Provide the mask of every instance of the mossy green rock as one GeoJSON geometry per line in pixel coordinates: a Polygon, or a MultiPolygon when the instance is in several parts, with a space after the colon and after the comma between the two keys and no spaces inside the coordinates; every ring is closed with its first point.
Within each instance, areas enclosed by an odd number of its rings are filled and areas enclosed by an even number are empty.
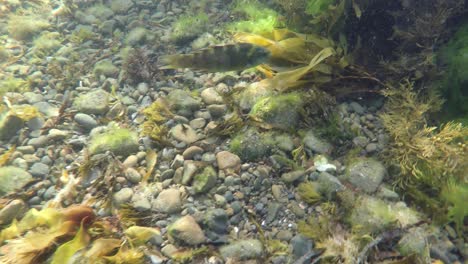
{"type": "Polygon", "coordinates": [[[173,31],[171,37],[174,42],[180,44],[190,41],[194,40],[194,39],[202,34],[207,30],[209,22],[209,17],[203,13],[198,14],[184,15],[179,17],[177,21],[172,25],[173,31]]]}
{"type": "Polygon", "coordinates": [[[353,229],[359,232],[360,235],[376,234],[394,227],[404,227],[416,223],[421,220],[418,213],[410,208],[408,208],[404,202],[391,202],[382,200],[368,196],[362,196],[356,203],[348,219],[353,229]]]}
{"type": "Polygon", "coordinates": [[[4,167],[0,167],[0,197],[6,194],[14,191],[21,188],[33,179],[32,175],[28,172],[20,168],[12,166],[6,166],[4,167]]]}
{"type": "Polygon", "coordinates": [[[200,109],[201,102],[193,97],[190,92],[183,90],[175,89],[170,92],[166,98],[171,109],[171,110],[180,115],[185,116],[190,116],[196,111],[200,109]]]}
{"type": "Polygon", "coordinates": [[[80,95],[74,102],[74,106],[77,110],[86,114],[104,114],[108,111],[109,107],[109,93],[103,90],[99,89],[99,90],[92,91],[85,94],[80,95]]]}
{"type": "Polygon", "coordinates": [[[294,129],[299,123],[300,116],[299,111],[302,107],[303,103],[300,93],[290,93],[279,95],[266,97],[261,99],[256,102],[251,111],[250,114],[255,120],[261,120],[277,128],[288,130],[294,129]]]}
{"type": "Polygon", "coordinates": [[[216,185],[217,178],[217,174],[214,168],[210,166],[206,166],[203,171],[195,176],[192,184],[195,192],[198,193],[203,193],[208,191],[216,185]]]}
{"type": "Polygon", "coordinates": [[[252,128],[240,133],[232,140],[230,144],[230,151],[236,154],[244,161],[249,161],[256,160],[271,154],[273,147],[274,149],[275,144],[272,133],[261,133],[252,128]]]}
{"type": "Polygon", "coordinates": [[[87,9],[86,12],[89,15],[91,15],[100,20],[103,21],[113,16],[115,14],[114,13],[110,8],[105,5],[101,4],[97,4],[87,9]]]}
{"type": "Polygon", "coordinates": [[[146,40],[149,32],[144,28],[142,27],[136,27],[129,32],[126,38],[126,43],[129,45],[135,45],[144,43],[146,40]]]}
{"type": "Polygon", "coordinates": [[[107,151],[110,151],[117,155],[127,156],[138,151],[139,144],[138,143],[138,137],[137,133],[127,129],[119,128],[113,128],[101,134],[98,134],[92,137],[89,144],[89,148],[90,154],[94,154],[103,153],[107,151]]]}
{"type": "Polygon", "coordinates": [[[97,62],[94,67],[93,72],[94,73],[96,77],[103,75],[106,77],[117,77],[117,76],[119,73],[119,68],[112,64],[113,63],[109,60],[102,60],[98,62],[97,62]]]}
{"type": "Polygon", "coordinates": [[[237,95],[235,95],[235,98],[238,103],[239,107],[244,111],[250,111],[255,104],[258,100],[264,97],[271,96],[273,92],[268,86],[264,85],[263,86],[261,82],[257,82],[249,85],[244,89],[237,95]]]}
{"type": "Polygon", "coordinates": [[[6,113],[0,114],[0,140],[4,140],[6,141],[12,138],[24,125],[24,121],[20,118],[14,115],[9,114],[9,112],[4,112],[6,113]]]}
{"type": "Polygon", "coordinates": [[[415,254],[422,260],[426,260],[420,263],[430,263],[429,248],[428,237],[430,234],[425,230],[421,227],[416,227],[418,228],[410,229],[399,241],[397,247],[398,250],[402,256],[409,256],[415,254]]]}

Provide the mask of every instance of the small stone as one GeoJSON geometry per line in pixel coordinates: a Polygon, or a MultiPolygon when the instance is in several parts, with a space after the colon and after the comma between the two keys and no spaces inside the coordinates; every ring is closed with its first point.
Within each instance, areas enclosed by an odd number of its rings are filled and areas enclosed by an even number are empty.
{"type": "Polygon", "coordinates": [[[354,160],[352,164],[348,165],[346,172],[346,179],[357,188],[358,188],[368,193],[372,193],[375,192],[387,174],[387,171],[384,165],[380,162],[376,160],[368,158],[359,158],[354,160]]]}
{"type": "Polygon", "coordinates": [[[216,185],[217,179],[217,174],[213,167],[207,165],[201,173],[195,175],[192,186],[193,186],[195,192],[198,193],[203,193],[207,192],[216,185]]]}
{"type": "Polygon", "coordinates": [[[131,155],[129,156],[124,160],[123,165],[128,168],[130,168],[135,167],[138,163],[138,157],[135,155],[131,155]]]}
{"type": "Polygon", "coordinates": [[[32,138],[28,141],[28,145],[30,145],[36,148],[43,147],[48,144],[48,140],[47,136],[43,135],[40,136],[36,138],[32,138]]]}
{"type": "Polygon", "coordinates": [[[26,146],[20,146],[15,149],[23,154],[32,154],[36,151],[35,150],[33,146],[28,145],[26,146]]]}
{"type": "Polygon", "coordinates": [[[48,141],[59,141],[64,139],[70,134],[68,133],[70,132],[57,129],[50,129],[47,136],[48,141]]]}
{"type": "Polygon", "coordinates": [[[168,227],[168,231],[169,239],[174,242],[182,244],[186,244],[194,246],[205,242],[205,236],[202,230],[193,217],[189,215],[180,218],[168,227]]]}
{"type": "Polygon", "coordinates": [[[137,133],[127,129],[119,128],[113,128],[103,133],[92,136],[89,145],[89,151],[91,155],[102,153],[110,151],[117,155],[127,156],[138,151],[139,146],[137,133]]]}
{"type": "Polygon", "coordinates": [[[133,207],[138,211],[142,212],[147,211],[151,209],[151,204],[148,199],[144,198],[146,197],[138,196],[138,198],[135,198],[135,194],[133,198],[132,196],[133,203],[133,207]]]}
{"type": "Polygon", "coordinates": [[[170,130],[170,133],[176,140],[189,144],[193,143],[199,140],[200,137],[198,135],[194,129],[188,125],[184,124],[179,124],[175,126],[170,130]]]}
{"type": "Polygon", "coordinates": [[[285,182],[287,183],[291,183],[297,180],[298,180],[305,175],[305,171],[301,170],[299,171],[295,171],[284,173],[281,175],[281,179],[285,182]]]}
{"type": "Polygon", "coordinates": [[[188,185],[192,180],[194,176],[198,169],[198,168],[194,162],[186,161],[188,162],[184,162],[183,173],[181,184],[188,185]]]}
{"type": "Polygon", "coordinates": [[[169,258],[172,258],[175,253],[179,251],[179,249],[173,245],[171,244],[167,244],[161,249],[161,253],[163,253],[163,255],[169,258]]]}
{"type": "Polygon", "coordinates": [[[75,100],[73,105],[81,112],[87,114],[105,114],[108,110],[108,106],[110,95],[105,91],[100,89],[93,91],[81,95],[77,98],[75,100]]]}
{"type": "Polygon", "coordinates": [[[355,102],[351,102],[349,105],[349,106],[351,109],[353,111],[358,114],[363,114],[365,110],[359,103],[355,102]]]}
{"type": "Polygon", "coordinates": [[[312,131],[308,131],[304,137],[303,140],[304,145],[311,150],[317,153],[322,154],[328,154],[332,152],[333,146],[329,143],[317,137],[312,131]]]}
{"type": "Polygon", "coordinates": [[[204,103],[208,105],[215,104],[221,104],[223,103],[223,99],[216,90],[215,88],[211,87],[206,89],[205,89],[202,91],[200,95],[204,103]]]}
{"type": "Polygon", "coordinates": [[[227,111],[227,106],[223,104],[212,104],[214,105],[209,105],[207,108],[210,114],[214,119],[222,117],[227,111]]]}
{"type": "Polygon", "coordinates": [[[292,232],[288,230],[281,230],[276,234],[276,238],[282,241],[288,242],[293,236],[292,232]]]}
{"type": "Polygon", "coordinates": [[[185,116],[187,117],[192,115],[195,111],[199,110],[201,105],[200,101],[192,97],[192,95],[187,91],[179,89],[174,89],[169,92],[166,98],[167,101],[172,110],[179,115],[185,116]]]}
{"type": "Polygon", "coordinates": [[[375,152],[378,148],[378,145],[375,143],[369,143],[368,145],[367,143],[366,149],[365,147],[367,153],[371,153],[375,152]]]}
{"type": "Polygon", "coordinates": [[[224,210],[220,209],[210,209],[212,210],[208,210],[205,216],[205,223],[208,228],[213,231],[219,234],[223,234],[226,233],[229,225],[229,221],[228,216],[224,210]]]}
{"type": "Polygon", "coordinates": [[[122,188],[122,189],[115,193],[114,193],[113,197],[113,201],[115,205],[119,207],[121,205],[130,201],[133,195],[133,190],[130,188],[122,188]]]}
{"type": "Polygon", "coordinates": [[[184,165],[184,159],[183,155],[177,154],[174,158],[171,164],[171,168],[176,169],[184,165]]]}
{"type": "Polygon", "coordinates": [[[233,242],[228,245],[222,246],[220,249],[220,253],[224,259],[230,258],[239,260],[258,259],[262,256],[263,252],[263,246],[260,240],[254,239],[248,239],[244,240],[241,240],[233,242]]]}
{"type": "Polygon", "coordinates": [[[22,119],[15,115],[7,114],[9,113],[5,113],[0,115],[0,140],[8,140],[15,136],[18,131],[24,126],[24,122],[22,119]]]}
{"type": "Polygon", "coordinates": [[[217,194],[214,195],[215,204],[222,207],[223,206],[226,204],[226,200],[224,196],[217,194]]]}
{"type": "Polygon", "coordinates": [[[358,136],[353,139],[354,146],[355,145],[359,147],[363,147],[362,148],[366,147],[369,141],[366,137],[362,136],[358,136]]]}
{"type": "Polygon", "coordinates": [[[221,151],[216,154],[216,158],[219,169],[223,170],[228,169],[232,169],[236,170],[236,171],[240,169],[241,161],[239,157],[239,156],[227,151],[221,151]]]}
{"type": "Polygon", "coordinates": [[[87,130],[90,130],[98,126],[98,124],[96,120],[91,116],[83,113],[77,113],[74,117],[74,121],[79,125],[82,127],[87,130]]]}
{"type": "Polygon", "coordinates": [[[32,165],[30,169],[30,172],[33,177],[44,177],[48,175],[50,170],[48,165],[38,162],[32,165]]]}
{"type": "Polygon", "coordinates": [[[318,185],[318,191],[325,197],[330,200],[331,200],[334,195],[345,188],[341,183],[339,179],[327,172],[321,172],[318,177],[317,181],[318,185]]]}
{"type": "Polygon", "coordinates": [[[125,41],[126,43],[127,44],[131,46],[139,44],[143,44],[146,40],[149,32],[143,27],[138,27],[134,28],[128,33],[125,41]]]}
{"type": "Polygon", "coordinates": [[[95,76],[99,78],[102,75],[106,77],[112,77],[116,78],[119,73],[119,68],[113,64],[111,60],[107,59],[104,59],[94,64],[94,67],[93,72],[95,76]]]}
{"type": "Polygon", "coordinates": [[[282,207],[280,203],[273,202],[269,204],[267,210],[267,215],[265,220],[267,223],[271,223],[276,217],[281,207],[282,207]]]}
{"type": "Polygon", "coordinates": [[[272,188],[272,192],[273,196],[277,201],[282,202],[287,202],[287,197],[284,193],[284,190],[282,185],[273,185],[272,188]]]}
{"type": "Polygon", "coordinates": [[[196,118],[192,120],[189,123],[190,126],[195,129],[202,129],[204,128],[206,124],[206,120],[202,118],[196,118]]]}
{"type": "Polygon", "coordinates": [[[57,193],[57,189],[56,191],[55,186],[50,186],[44,193],[42,197],[43,197],[44,200],[49,200],[53,198],[57,193]]]}
{"type": "Polygon", "coordinates": [[[182,154],[184,159],[187,160],[191,160],[196,155],[201,155],[204,151],[201,147],[195,146],[189,146],[182,154]]]}
{"type": "Polygon", "coordinates": [[[138,171],[133,168],[127,168],[125,171],[125,176],[128,181],[134,184],[138,184],[141,180],[142,176],[141,175],[138,171]]]}
{"type": "Polygon", "coordinates": [[[153,208],[158,211],[161,212],[171,214],[176,213],[181,211],[182,207],[182,203],[181,194],[179,190],[177,189],[166,189],[161,192],[157,197],[153,203],[153,208]]]}
{"type": "Polygon", "coordinates": [[[11,223],[13,219],[15,219],[17,215],[19,215],[25,208],[25,203],[21,200],[15,199],[17,200],[13,200],[10,202],[0,210],[0,225],[5,225],[11,223]]]}
{"type": "Polygon", "coordinates": [[[309,239],[302,235],[298,234],[291,239],[292,251],[293,255],[296,260],[300,258],[308,253],[312,250],[313,246],[313,242],[309,239]]]}

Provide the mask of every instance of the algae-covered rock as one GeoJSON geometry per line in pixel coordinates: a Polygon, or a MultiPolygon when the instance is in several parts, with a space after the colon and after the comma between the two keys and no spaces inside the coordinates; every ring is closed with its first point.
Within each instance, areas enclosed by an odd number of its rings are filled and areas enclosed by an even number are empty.
{"type": "Polygon", "coordinates": [[[216,185],[217,178],[217,174],[214,168],[210,166],[206,166],[203,171],[195,176],[192,184],[195,192],[198,193],[203,193],[208,191],[216,185]]]}
{"type": "Polygon", "coordinates": [[[172,111],[173,111],[179,115],[186,116],[190,116],[196,111],[200,109],[201,102],[193,97],[188,91],[178,89],[174,89],[167,95],[166,99],[172,111]]]}
{"type": "Polygon", "coordinates": [[[238,104],[241,109],[242,110],[246,112],[250,111],[251,109],[259,99],[264,97],[271,96],[273,92],[271,88],[265,85],[264,84],[263,86],[261,82],[257,82],[249,85],[244,89],[237,95],[235,95],[235,99],[238,103],[238,104]]]}
{"type": "Polygon", "coordinates": [[[128,34],[125,41],[128,45],[134,45],[141,44],[145,42],[148,36],[148,32],[149,33],[145,28],[141,27],[137,27],[133,29],[128,33],[128,34]]]}
{"type": "Polygon", "coordinates": [[[354,230],[363,235],[368,234],[376,234],[394,227],[404,227],[416,223],[421,220],[418,213],[412,209],[407,207],[405,203],[401,202],[393,202],[382,200],[368,196],[362,196],[356,203],[348,220],[354,230]]]}
{"type": "Polygon", "coordinates": [[[109,107],[109,93],[103,90],[99,89],[99,90],[92,91],[85,94],[80,95],[79,97],[75,99],[74,103],[74,107],[79,111],[86,114],[104,114],[108,111],[109,107]]]}
{"type": "Polygon", "coordinates": [[[304,136],[303,141],[305,147],[313,151],[314,152],[321,154],[330,154],[333,148],[333,146],[329,143],[325,141],[325,140],[318,137],[317,137],[313,131],[307,131],[304,136]]]}
{"type": "Polygon", "coordinates": [[[206,14],[202,13],[196,14],[191,14],[180,16],[174,23],[172,27],[173,29],[171,37],[175,43],[180,44],[193,40],[197,37],[202,34],[207,30],[209,23],[209,18],[206,14]]]}
{"type": "Polygon", "coordinates": [[[369,158],[358,158],[353,160],[351,164],[348,164],[346,172],[346,180],[353,184],[357,188],[369,193],[375,192],[387,174],[387,171],[384,165],[380,162],[376,160],[369,158]]]}
{"type": "Polygon", "coordinates": [[[228,245],[220,247],[220,253],[224,259],[229,258],[239,260],[257,259],[261,257],[263,253],[263,246],[260,240],[254,239],[248,239],[244,240],[239,240],[228,245]]]}
{"type": "Polygon", "coordinates": [[[430,263],[429,247],[430,247],[428,240],[429,233],[422,227],[418,227],[409,230],[399,241],[397,247],[398,250],[401,255],[404,256],[416,255],[419,259],[424,260],[420,263],[430,263]]]}
{"type": "Polygon", "coordinates": [[[176,243],[190,245],[198,245],[202,243],[206,240],[205,236],[202,230],[198,224],[192,216],[188,215],[180,218],[170,225],[167,230],[170,240],[176,243]]]}
{"type": "Polygon", "coordinates": [[[110,151],[117,155],[127,156],[138,151],[138,137],[137,133],[132,131],[128,129],[118,128],[112,128],[107,131],[101,134],[94,135],[91,139],[89,144],[89,148],[90,154],[94,154],[103,153],[107,151],[110,151]]]}
{"type": "Polygon", "coordinates": [[[106,77],[116,77],[119,73],[119,68],[112,64],[113,63],[109,60],[105,59],[100,61],[95,64],[93,71],[96,77],[103,75],[106,77]]]}
{"type": "Polygon", "coordinates": [[[8,31],[10,36],[18,40],[29,40],[46,28],[50,27],[50,23],[39,15],[10,15],[8,22],[8,31]]]}
{"type": "Polygon", "coordinates": [[[86,14],[91,15],[100,20],[103,21],[113,16],[115,14],[114,13],[110,8],[103,4],[97,4],[92,6],[86,10],[86,14]]]}
{"type": "Polygon", "coordinates": [[[238,155],[243,161],[247,161],[254,160],[264,157],[271,154],[271,152],[274,147],[274,141],[271,133],[261,133],[252,128],[242,132],[241,132],[236,136],[233,139],[230,144],[230,151],[238,155]]]}
{"type": "Polygon", "coordinates": [[[250,116],[256,120],[260,120],[277,128],[288,130],[294,129],[299,123],[300,116],[299,111],[303,105],[303,101],[299,93],[291,93],[287,94],[284,94],[266,97],[261,99],[257,101],[250,112],[250,116]]]}
{"type": "Polygon", "coordinates": [[[24,125],[24,121],[19,117],[11,114],[8,111],[1,114],[0,115],[0,140],[4,140],[6,141],[12,138],[24,125]]]}
{"type": "Polygon", "coordinates": [[[20,168],[12,166],[5,166],[0,168],[0,197],[6,194],[22,188],[25,185],[33,179],[32,175],[28,172],[20,168]]]}
{"type": "Polygon", "coordinates": [[[127,13],[133,5],[133,1],[125,0],[111,0],[110,3],[110,8],[116,13],[121,13],[119,14],[127,13]]]}
{"type": "Polygon", "coordinates": [[[197,133],[191,126],[184,124],[181,124],[174,126],[170,131],[171,136],[175,138],[176,140],[184,142],[187,144],[190,144],[200,139],[200,137],[197,133]]]}

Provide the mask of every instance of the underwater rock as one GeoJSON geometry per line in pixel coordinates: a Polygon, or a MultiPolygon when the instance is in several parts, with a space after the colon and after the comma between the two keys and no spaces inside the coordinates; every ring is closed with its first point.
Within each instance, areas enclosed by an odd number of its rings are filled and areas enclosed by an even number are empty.
{"type": "Polygon", "coordinates": [[[326,172],[321,172],[318,177],[317,181],[318,185],[317,191],[321,193],[323,197],[328,198],[326,199],[331,200],[336,193],[344,189],[345,188],[339,180],[338,178],[326,172]]]}
{"type": "Polygon", "coordinates": [[[25,204],[22,200],[16,199],[17,200],[13,200],[3,207],[0,211],[0,225],[3,225],[11,223],[16,217],[17,216],[23,213],[24,209],[26,209],[26,205],[25,204]]]}
{"type": "Polygon", "coordinates": [[[307,131],[303,139],[303,144],[304,142],[305,147],[317,153],[322,154],[330,154],[333,148],[333,146],[329,143],[324,140],[319,138],[315,135],[313,131],[307,131]]]}
{"type": "Polygon", "coordinates": [[[192,40],[204,33],[208,29],[209,18],[206,14],[202,13],[197,14],[183,15],[177,19],[172,26],[173,29],[171,33],[171,39],[177,44],[182,44],[192,40]]]}
{"type": "Polygon", "coordinates": [[[14,192],[16,190],[20,189],[29,182],[33,179],[32,175],[28,172],[20,168],[12,166],[5,166],[0,168],[0,197],[8,193],[14,192]]]}
{"type": "Polygon", "coordinates": [[[207,192],[216,185],[217,179],[217,174],[213,167],[209,166],[208,166],[204,168],[202,172],[194,176],[193,183],[192,185],[196,193],[205,193],[207,192]]]}
{"type": "Polygon", "coordinates": [[[157,197],[154,201],[152,206],[156,211],[164,213],[171,214],[179,212],[182,210],[182,204],[181,193],[178,189],[170,188],[172,189],[167,189],[162,191],[157,197]]]}
{"type": "Polygon", "coordinates": [[[230,258],[233,259],[240,260],[257,259],[261,257],[263,253],[263,246],[260,240],[254,239],[247,239],[245,240],[241,240],[233,242],[228,245],[222,246],[220,249],[220,253],[224,259],[230,258]]]}
{"type": "Polygon", "coordinates": [[[227,151],[221,151],[216,154],[216,158],[219,170],[223,170],[228,169],[232,169],[236,171],[240,169],[241,162],[240,157],[236,155],[227,151]]]}
{"type": "Polygon", "coordinates": [[[123,0],[111,0],[110,3],[110,8],[116,13],[123,14],[128,13],[128,11],[132,8],[134,4],[133,1],[123,0]]]}
{"type": "Polygon", "coordinates": [[[198,224],[192,216],[188,215],[182,217],[177,220],[166,229],[168,233],[170,241],[181,244],[185,244],[194,246],[203,243],[206,239],[204,234],[202,230],[198,224]]]}
{"type": "Polygon", "coordinates": [[[123,188],[117,192],[113,194],[113,203],[118,207],[121,205],[130,201],[133,195],[133,190],[130,188],[123,188]]]}
{"type": "Polygon", "coordinates": [[[40,162],[35,162],[31,167],[29,172],[30,172],[33,177],[44,177],[48,175],[50,171],[50,170],[49,166],[45,164],[40,162]]]}
{"type": "Polygon", "coordinates": [[[393,227],[404,227],[411,224],[414,224],[421,220],[419,214],[411,208],[408,208],[406,204],[402,202],[392,202],[379,199],[365,195],[359,198],[355,205],[348,220],[353,228],[359,229],[359,234],[376,234],[393,227]]]}
{"type": "Polygon", "coordinates": [[[350,164],[347,167],[345,179],[355,186],[357,188],[362,190],[367,193],[371,193],[375,192],[387,174],[387,171],[384,165],[380,162],[376,160],[368,158],[357,158],[350,164]]]}
{"type": "Polygon", "coordinates": [[[190,92],[178,89],[174,89],[167,95],[166,99],[172,111],[178,114],[186,117],[190,117],[194,112],[200,109],[201,102],[197,99],[193,98],[190,92]]]}
{"type": "Polygon", "coordinates": [[[228,230],[229,223],[229,219],[227,214],[224,209],[217,208],[215,209],[210,209],[206,212],[204,222],[208,229],[215,232],[219,234],[223,234],[227,232],[228,230]]]}
{"type": "Polygon", "coordinates": [[[145,28],[141,27],[136,27],[129,32],[125,40],[126,44],[133,46],[133,45],[142,44],[145,42],[149,33],[145,28]]]}
{"type": "Polygon", "coordinates": [[[17,40],[29,40],[37,34],[50,27],[50,23],[39,15],[10,15],[8,22],[8,31],[10,36],[17,40]]]}
{"type": "Polygon", "coordinates": [[[100,77],[102,75],[106,77],[117,77],[119,73],[119,68],[114,65],[113,64],[110,60],[105,59],[96,63],[94,66],[93,72],[96,77],[100,77]]]}
{"type": "Polygon", "coordinates": [[[92,91],[85,94],[80,95],[79,97],[74,100],[74,107],[79,111],[86,114],[105,114],[109,108],[108,104],[110,95],[105,90],[97,89],[99,90],[92,91]]]}
{"type": "Polygon", "coordinates": [[[98,124],[96,120],[91,116],[83,113],[77,113],[74,117],[74,121],[80,126],[84,128],[86,130],[90,130],[98,126],[98,124]]]}
{"type": "Polygon", "coordinates": [[[292,238],[291,241],[292,248],[292,252],[296,260],[297,259],[298,259],[305,255],[311,251],[313,247],[313,243],[312,240],[300,234],[298,234],[292,238]]]}
{"type": "Polygon", "coordinates": [[[305,175],[305,171],[301,170],[297,171],[295,171],[284,173],[281,175],[281,179],[286,183],[292,183],[300,179],[305,175]]]}
{"type": "Polygon", "coordinates": [[[267,97],[261,99],[256,102],[251,111],[249,115],[256,120],[262,121],[274,127],[286,130],[291,130],[299,124],[299,120],[300,116],[299,111],[301,109],[303,102],[300,93],[290,93],[288,94],[284,94],[267,97]]]}
{"type": "Polygon", "coordinates": [[[274,146],[274,141],[271,133],[261,133],[252,128],[240,133],[233,138],[230,144],[230,151],[236,154],[244,161],[250,161],[262,158],[270,154],[274,146]]]}
{"type": "Polygon", "coordinates": [[[2,140],[6,141],[10,139],[15,136],[17,132],[22,129],[24,125],[24,121],[19,117],[7,111],[0,115],[0,140],[2,140]]]}
{"type": "Polygon", "coordinates": [[[429,247],[430,247],[428,240],[429,234],[425,231],[423,227],[418,227],[409,230],[399,241],[397,246],[399,253],[403,256],[409,256],[415,254],[419,259],[424,260],[420,263],[430,263],[429,247]]]}
{"type": "Polygon", "coordinates": [[[199,140],[200,138],[196,131],[193,128],[188,125],[184,124],[179,124],[175,126],[170,130],[170,135],[177,140],[183,142],[187,144],[190,144],[195,142],[199,140]]]}
{"type": "Polygon", "coordinates": [[[213,104],[222,104],[223,102],[223,98],[219,94],[214,87],[209,87],[211,88],[204,89],[201,93],[200,95],[204,103],[208,105],[213,104]]]}
{"type": "Polygon", "coordinates": [[[138,151],[139,144],[138,143],[138,137],[137,133],[127,129],[119,128],[112,128],[107,131],[101,134],[93,135],[89,143],[89,151],[91,155],[102,153],[109,151],[113,152],[116,155],[127,156],[138,151]]]}

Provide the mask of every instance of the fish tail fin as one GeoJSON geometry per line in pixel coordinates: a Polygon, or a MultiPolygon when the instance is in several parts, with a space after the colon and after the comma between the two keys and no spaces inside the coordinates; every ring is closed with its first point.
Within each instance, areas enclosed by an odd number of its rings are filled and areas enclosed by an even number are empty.
{"type": "Polygon", "coordinates": [[[175,69],[179,67],[178,63],[180,55],[164,55],[162,56],[160,56],[158,60],[158,64],[160,65],[159,69],[175,69]]]}

